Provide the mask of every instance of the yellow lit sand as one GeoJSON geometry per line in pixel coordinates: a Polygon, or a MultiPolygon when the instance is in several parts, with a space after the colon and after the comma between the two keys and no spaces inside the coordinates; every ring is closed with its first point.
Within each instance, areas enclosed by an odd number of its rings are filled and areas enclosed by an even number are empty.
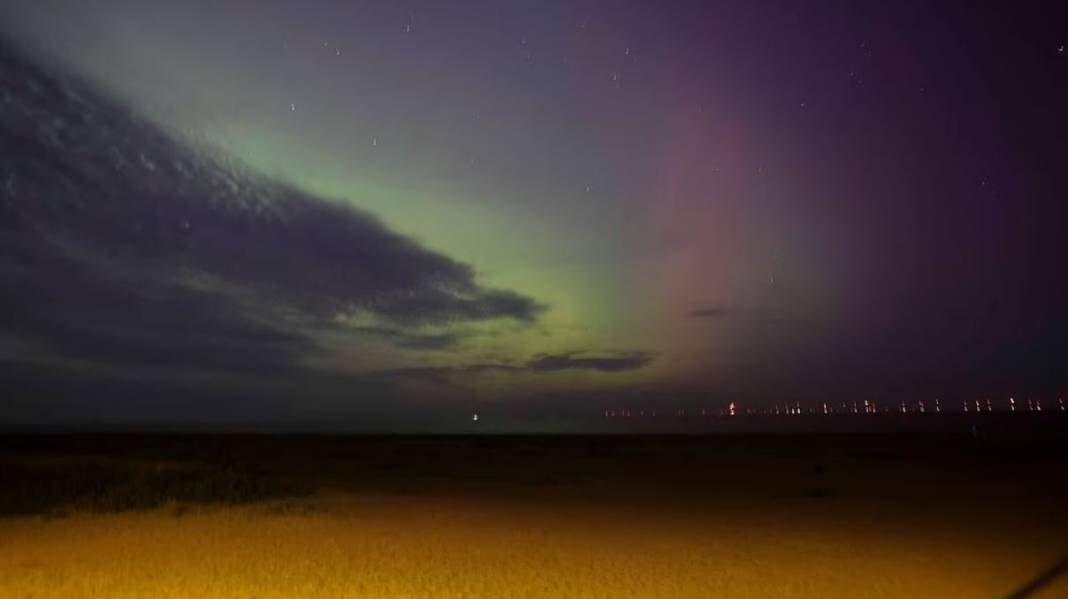
{"type": "MultiPolygon", "coordinates": [[[[1001,598],[1021,589],[1068,555],[1065,454],[1059,443],[986,441],[954,436],[489,437],[233,436],[135,436],[9,437],[0,446],[0,598],[55,597],[287,597],[596,597],[1001,598]]],[[[1068,573],[1061,573],[1029,598],[1068,598],[1068,573]]]]}
{"type": "MultiPolygon", "coordinates": [[[[985,522],[934,525],[906,518],[893,524],[838,506],[833,518],[822,505],[800,503],[768,511],[726,506],[706,510],[695,506],[596,507],[568,502],[333,494],[304,499],[225,507],[180,509],[173,505],[152,511],[114,514],[76,514],[60,518],[26,517],[0,520],[0,597],[865,597],[1002,597],[1050,565],[1064,539],[1053,533],[1032,532],[1027,538],[985,522]]],[[[1068,581],[1059,580],[1035,597],[1068,597],[1068,581]]]]}

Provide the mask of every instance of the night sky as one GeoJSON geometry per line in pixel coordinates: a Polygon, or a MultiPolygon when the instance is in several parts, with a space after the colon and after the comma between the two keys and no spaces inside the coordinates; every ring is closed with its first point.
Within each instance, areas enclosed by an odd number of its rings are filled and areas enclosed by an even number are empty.
{"type": "Polygon", "coordinates": [[[1055,396],[1068,390],[1068,25],[1060,2],[452,2],[7,0],[0,9],[0,371],[5,382],[4,417],[9,424],[204,423],[328,423],[398,429],[443,424],[489,402],[557,414],[597,410],[605,397],[639,397],[664,405],[687,396],[759,406],[795,399],[1055,396]]]}

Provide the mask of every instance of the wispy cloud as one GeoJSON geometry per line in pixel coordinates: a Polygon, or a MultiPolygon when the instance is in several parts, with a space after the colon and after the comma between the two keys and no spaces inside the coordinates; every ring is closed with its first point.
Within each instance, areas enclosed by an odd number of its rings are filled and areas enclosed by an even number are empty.
{"type": "Polygon", "coordinates": [[[557,354],[540,354],[523,364],[517,365],[498,363],[478,363],[454,366],[407,368],[380,371],[371,376],[376,378],[417,380],[448,384],[460,379],[468,379],[473,375],[477,376],[499,374],[545,373],[573,370],[582,370],[615,373],[640,369],[648,365],[654,360],[655,356],[649,352],[610,352],[598,354],[589,354],[582,351],[557,354]]]}
{"type": "Polygon", "coordinates": [[[534,371],[543,372],[569,370],[592,370],[608,372],[617,372],[635,370],[645,367],[653,361],[654,356],[647,352],[628,352],[623,353],[604,355],[588,355],[572,353],[541,355],[527,363],[527,368],[534,371]]]}

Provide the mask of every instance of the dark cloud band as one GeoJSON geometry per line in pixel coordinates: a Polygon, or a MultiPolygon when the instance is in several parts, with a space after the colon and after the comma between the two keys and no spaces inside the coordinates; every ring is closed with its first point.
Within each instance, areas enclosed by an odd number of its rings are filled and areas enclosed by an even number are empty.
{"type": "Polygon", "coordinates": [[[132,366],[169,364],[210,368],[275,371],[293,367],[318,348],[308,330],[333,326],[336,315],[365,312],[399,332],[389,336],[404,348],[439,349],[454,343],[449,334],[430,336],[404,333],[405,327],[505,318],[533,322],[543,307],[513,291],[482,288],[469,267],[388,230],[372,216],[262,176],[225,158],[192,149],[80,80],[47,69],[0,40],[0,152],[6,159],[0,166],[0,272],[5,320],[0,333],[45,344],[58,355],[132,366]]]}

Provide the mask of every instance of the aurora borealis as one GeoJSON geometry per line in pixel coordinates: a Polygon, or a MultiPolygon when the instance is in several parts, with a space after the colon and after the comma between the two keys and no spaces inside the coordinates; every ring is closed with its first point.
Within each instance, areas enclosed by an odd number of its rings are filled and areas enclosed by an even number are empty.
{"type": "Polygon", "coordinates": [[[739,397],[758,405],[785,397],[1060,393],[1068,386],[1068,282],[1063,275],[1068,217],[1068,26],[1051,1],[1005,6],[968,3],[586,2],[147,2],[6,2],[0,11],[3,89],[3,309],[0,366],[19,393],[8,414],[25,423],[142,421],[395,422],[492,401],[528,400],[549,410],[606,392],[739,397]]]}

